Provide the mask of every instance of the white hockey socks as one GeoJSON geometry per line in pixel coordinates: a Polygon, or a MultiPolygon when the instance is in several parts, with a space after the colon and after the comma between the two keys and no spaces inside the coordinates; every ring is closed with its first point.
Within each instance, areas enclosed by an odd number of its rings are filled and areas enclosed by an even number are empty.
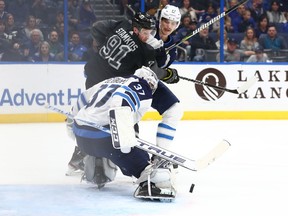
{"type": "Polygon", "coordinates": [[[163,113],[162,117],[162,121],[158,124],[156,141],[157,145],[164,148],[169,149],[170,146],[174,138],[176,132],[176,128],[178,123],[181,119],[183,115],[183,111],[179,103],[176,103],[173,105],[167,110],[163,113]]]}

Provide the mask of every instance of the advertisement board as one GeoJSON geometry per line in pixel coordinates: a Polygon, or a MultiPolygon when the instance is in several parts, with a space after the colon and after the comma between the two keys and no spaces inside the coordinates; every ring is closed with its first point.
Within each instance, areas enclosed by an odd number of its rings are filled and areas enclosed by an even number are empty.
{"type": "MultiPolygon", "coordinates": [[[[277,119],[288,119],[288,113],[286,109],[288,106],[288,92],[287,88],[288,76],[288,70],[287,65],[283,65],[265,64],[261,65],[229,64],[175,64],[171,66],[177,69],[180,77],[182,77],[177,84],[166,84],[179,99],[184,111],[183,119],[277,119]],[[195,80],[234,90],[246,83],[253,75],[259,80],[243,94],[236,94],[212,88],[205,85],[195,83],[195,80]],[[183,78],[193,79],[188,81],[183,78]]],[[[45,104],[47,103],[65,111],[69,111],[71,105],[85,88],[84,64],[25,64],[21,65],[9,64],[0,64],[0,123],[13,122],[36,122],[63,121],[65,116],[53,112],[45,108],[45,104]]],[[[157,119],[161,118],[153,108],[145,115],[143,119],[157,119]]]]}

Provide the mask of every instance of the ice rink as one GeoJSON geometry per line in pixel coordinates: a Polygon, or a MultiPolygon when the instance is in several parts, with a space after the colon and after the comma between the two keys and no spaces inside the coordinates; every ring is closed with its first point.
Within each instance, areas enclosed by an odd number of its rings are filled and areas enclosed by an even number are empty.
{"type": "MultiPolygon", "coordinates": [[[[163,203],[134,199],[133,194],[136,187],[132,178],[124,176],[118,173],[115,181],[106,185],[103,189],[99,190],[92,185],[81,182],[79,176],[69,177],[65,175],[67,164],[71,157],[74,147],[74,143],[66,134],[65,123],[9,124],[0,124],[0,216],[105,216],[109,215],[142,216],[146,215],[161,216],[173,216],[177,215],[190,216],[246,216],[267,215],[288,216],[287,204],[288,188],[288,139],[287,135],[288,121],[258,121],[207,120],[203,121],[181,121],[175,139],[173,150],[189,158],[196,159],[203,155],[224,138],[231,143],[231,147],[217,160],[205,169],[198,172],[193,172],[182,168],[178,168],[177,181],[178,191],[177,198],[171,203],[163,203]],[[194,193],[188,193],[191,183],[195,184],[194,193]]],[[[140,124],[141,138],[154,142],[154,138],[157,121],[145,121],[140,124]]]]}

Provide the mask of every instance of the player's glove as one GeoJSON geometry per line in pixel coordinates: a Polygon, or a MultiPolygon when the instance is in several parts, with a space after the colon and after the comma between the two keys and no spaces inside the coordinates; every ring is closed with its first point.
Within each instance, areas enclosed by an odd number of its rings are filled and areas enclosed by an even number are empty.
{"type": "Polygon", "coordinates": [[[75,140],[75,135],[73,131],[73,126],[74,120],[68,117],[65,121],[66,121],[66,128],[68,136],[73,140],[75,140]]]}
{"type": "Polygon", "coordinates": [[[162,79],[165,82],[169,84],[171,84],[179,82],[179,76],[177,70],[172,68],[168,68],[166,69],[167,73],[167,76],[162,79]]]}
{"type": "Polygon", "coordinates": [[[155,38],[154,38],[151,34],[146,42],[148,44],[154,48],[154,49],[158,49],[162,47],[163,47],[164,42],[160,39],[161,40],[159,40],[155,38]]]}

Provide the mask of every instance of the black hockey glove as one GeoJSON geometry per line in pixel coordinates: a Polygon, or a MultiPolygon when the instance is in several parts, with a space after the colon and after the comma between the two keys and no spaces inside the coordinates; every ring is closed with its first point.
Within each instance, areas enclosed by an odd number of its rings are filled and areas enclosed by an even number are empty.
{"type": "Polygon", "coordinates": [[[171,84],[179,82],[179,76],[177,70],[172,68],[168,68],[166,69],[167,73],[167,76],[162,79],[165,82],[169,84],[171,84]]]}

